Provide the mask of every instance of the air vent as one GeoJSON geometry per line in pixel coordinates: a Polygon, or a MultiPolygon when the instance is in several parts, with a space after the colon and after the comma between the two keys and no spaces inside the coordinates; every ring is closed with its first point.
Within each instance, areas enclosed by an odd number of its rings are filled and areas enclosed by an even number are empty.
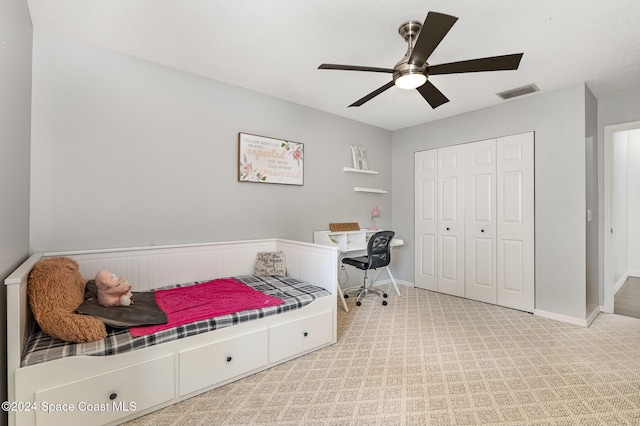
{"type": "Polygon", "coordinates": [[[510,99],[512,98],[539,91],[538,87],[534,84],[530,84],[528,85],[509,90],[497,93],[498,96],[504,100],[510,99]]]}

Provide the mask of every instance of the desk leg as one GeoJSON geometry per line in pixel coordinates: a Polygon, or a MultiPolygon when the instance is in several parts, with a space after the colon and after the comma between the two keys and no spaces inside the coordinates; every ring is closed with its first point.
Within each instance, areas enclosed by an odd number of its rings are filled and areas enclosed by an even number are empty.
{"type": "MultiPolygon", "coordinates": [[[[401,294],[398,287],[396,282],[388,266],[385,267],[385,268],[391,281],[398,296],[401,296],[401,294]]],[[[371,284],[373,286],[377,280],[377,279],[379,275],[382,271],[382,269],[378,269],[377,271],[376,269],[376,274],[371,284]]]]}
{"type": "Polygon", "coordinates": [[[344,294],[341,288],[339,282],[337,287],[338,289],[338,296],[342,302],[344,310],[347,312],[349,312],[349,311],[348,307],[344,298],[344,294]]]}
{"type": "Polygon", "coordinates": [[[338,261],[338,271],[337,282],[338,296],[340,299],[344,308],[345,312],[349,312],[349,310],[347,304],[345,300],[343,291],[341,287],[340,280],[340,274],[342,263],[341,261],[344,256],[344,252],[339,252],[338,261]]]}
{"type": "Polygon", "coordinates": [[[385,267],[390,278],[397,294],[399,296],[401,296],[401,294],[398,287],[396,282],[388,266],[385,267]]]}

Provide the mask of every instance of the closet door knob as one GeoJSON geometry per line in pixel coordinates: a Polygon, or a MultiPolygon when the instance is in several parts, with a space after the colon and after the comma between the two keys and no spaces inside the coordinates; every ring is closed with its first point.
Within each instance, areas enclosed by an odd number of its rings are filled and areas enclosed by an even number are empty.
{"type": "Polygon", "coordinates": [[[109,396],[110,401],[111,400],[115,400],[117,397],[117,393],[113,392],[115,393],[111,393],[109,396]]]}
{"type": "Polygon", "coordinates": [[[448,227],[445,229],[448,231],[451,229],[448,227]]]}
{"type": "Polygon", "coordinates": [[[308,332],[304,332],[303,334],[305,338],[306,337],[308,336],[308,332]]]}
{"type": "Polygon", "coordinates": [[[232,361],[232,357],[230,356],[229,355],[226,359],[227,362],[231,362],[232,361]]]}
{"type": "Polygon", "coordinates": [[[484,229],[481,229],[481,232],[484,233],[484,229]]]}

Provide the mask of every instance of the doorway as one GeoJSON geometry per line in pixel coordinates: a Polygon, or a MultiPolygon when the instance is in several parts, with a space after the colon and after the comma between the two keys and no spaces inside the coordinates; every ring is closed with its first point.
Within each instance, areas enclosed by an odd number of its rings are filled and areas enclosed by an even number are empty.
{"type": "Polygon", "coordinates": [[[640,276],[640,225],[630,218],[637,217],[640,213],[640,190],[636,183],[640,177],[640,172],[635,171],[640,167],[640,121],[630,122],[604,127],[604,312],[614,313],[615,296],[628,277],[640,276]]]}

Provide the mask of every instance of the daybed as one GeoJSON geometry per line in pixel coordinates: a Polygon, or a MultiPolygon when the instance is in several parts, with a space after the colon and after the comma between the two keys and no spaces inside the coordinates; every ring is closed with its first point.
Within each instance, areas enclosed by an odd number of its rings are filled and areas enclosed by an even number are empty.
{"type": "Polygon", "coordinates": [[[336,342],[337,249],[330,247],[278,239],[231,242],[34,254],[5,280],[7,288],[7,322],[8,406],[10,425],[30,425],[115,424],[135,418],[228,383],[336,342]],[[78,262],[81,275],[89,280],[100,270],[116,271],[134,286],[134,291],[146,291],[170,285],[252,274],[257,252],[283,251],[286,259],[287,276],[326,289],[329,295],[316,299],[304,307],[183,338],[113,355],[97,356],[69,356],[22,367],[23,350],[33,328],[33,321],[27,298],[27,282],[30,271],[38,260],[44,257],[67,256],[78,262]]]}

